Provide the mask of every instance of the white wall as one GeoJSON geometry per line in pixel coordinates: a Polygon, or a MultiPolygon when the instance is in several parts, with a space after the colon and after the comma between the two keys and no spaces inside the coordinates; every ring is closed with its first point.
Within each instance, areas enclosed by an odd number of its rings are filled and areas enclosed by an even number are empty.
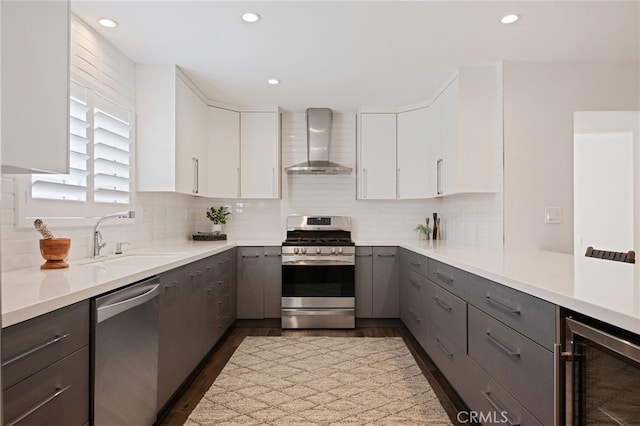
{"type": "Polygon", "coordinates": [[[506,62],[504,66],[504,228],[505,248],[538,248],[569,253],[573,253],[573,112],[593,110],[639,110],[639,69],[637,63],[556,63],[506,62]],[[562,224],[544,224],[544,207],[562,207],[562,224]]]}

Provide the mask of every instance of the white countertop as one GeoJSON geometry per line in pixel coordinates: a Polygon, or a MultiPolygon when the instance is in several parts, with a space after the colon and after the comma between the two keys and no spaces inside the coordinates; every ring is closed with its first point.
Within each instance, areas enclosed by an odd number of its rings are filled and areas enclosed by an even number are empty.
{"type": "MultiPolygon", "coordinates": [[[[499,250],[448,244],[444,241],[357,241],[357,245],[388,245],[399,246],[472,273],[633,332],[640,335],[640,264],[636,265],[535,250],[499,250]]],[[[130,250],[115,261],[103,261],[92,263],[72,262],[68,269],[42,271],[38,267],[2,273],[2,326],[6,327],[79,301],[87,299],[153,275],[181,266],[237,246],[279,246],[282,241],[227,241],[223,242],[182,241],[156,245],[150,249],[130,250]]]]}

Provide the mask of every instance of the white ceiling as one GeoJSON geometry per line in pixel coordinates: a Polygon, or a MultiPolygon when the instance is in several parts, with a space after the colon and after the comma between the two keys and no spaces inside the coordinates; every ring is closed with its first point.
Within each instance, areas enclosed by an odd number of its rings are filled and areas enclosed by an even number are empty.
{"type": "Polygon", "coordinates": [[[180,66],[210,99],[238,106],[280,106],[286,111],[301,112],[308,107],[329,107],[339,112],[355,112],[359,107],[400,106],[428,100],[458,65],[512,60],[519,61],[595,61],[640,60],[640,1],[541,1],[533,2],[439,1],[280,1],[114,1],[72,1],[72,10],[134,61],[140,63],[174,63],[180,66]],[[257,24],[246,24],[239,17],[245,11],[255,11],[263,17],[257,24]],[[109,31],[96,24],[100,17],[109,17],[119,22],[118,28],[109,31]],[[523,19],[512,25],[499,24],[500,17],[508,13],[519,13],[523,19]],[[273,76],[283,82],[278,86],[268,86],[265,81],[273,76]]]}

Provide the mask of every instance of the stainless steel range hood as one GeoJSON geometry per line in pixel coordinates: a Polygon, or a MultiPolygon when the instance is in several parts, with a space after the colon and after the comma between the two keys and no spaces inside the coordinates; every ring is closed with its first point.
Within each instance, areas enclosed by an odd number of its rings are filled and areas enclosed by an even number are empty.
{"type": "Polygon", "coordinates": [[[330,144],[333,114],[330,108],[309,108],[306,110],[307,124],[307,155],[308,161],[285,168],[285,171],[289,174],[351,174],[352,168],[348,167],[329,161],[330,144]]]}

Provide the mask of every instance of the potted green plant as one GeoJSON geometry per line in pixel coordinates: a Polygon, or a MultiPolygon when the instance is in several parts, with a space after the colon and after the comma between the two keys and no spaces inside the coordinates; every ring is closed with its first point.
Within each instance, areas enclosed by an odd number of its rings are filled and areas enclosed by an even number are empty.
{"type": "Polygon", "coordinates": [[[418,238],[428,240],[430,237],[432,231],[431,227],[428,226],[428,218],[425,226],[425,224],[418,224],[414,230],[414,231],[418,233],[418,238]]]}
{"type": "Polygon", "coordinates": [[[217,235],[221,233],[222,225],[227,224],[227,218],[230,213],[227,206],[221,206],[218,208],[214,207],[210,207],[206,212],[206,216],[212,223],[212,232],[217,235]]]}

